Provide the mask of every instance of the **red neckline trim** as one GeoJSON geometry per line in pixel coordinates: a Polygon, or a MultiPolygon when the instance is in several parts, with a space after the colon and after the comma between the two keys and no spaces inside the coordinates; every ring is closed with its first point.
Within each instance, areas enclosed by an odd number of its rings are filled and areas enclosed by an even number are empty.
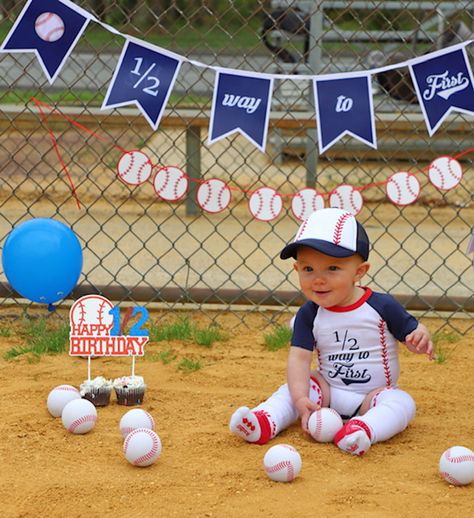
{"type": "Polygon", "coordinates": [[[363,305],[371,295],[372,294],[372,290],[370,288],[366,287],[362,287],[365,291],[365,292],[361,297],[361,298],[352,304],[347,306],[335,306],[328,308],[324,308],[329,311],[338,312],[345,312],[354,310],[363,305]]]}

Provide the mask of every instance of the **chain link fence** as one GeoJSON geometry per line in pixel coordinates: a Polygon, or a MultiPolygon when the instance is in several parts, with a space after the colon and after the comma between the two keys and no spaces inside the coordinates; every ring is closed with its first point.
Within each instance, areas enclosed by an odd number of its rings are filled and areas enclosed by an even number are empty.
{"type": "MultiPolygon", "coordinates": [[[[0,54],[0,242],[22,221],[34,217],[52,217],[68,224],[82,242],[84,253],[84,269],[73,298],[96,291],[115,301],[155,305],[167,313],[192,308],[217,321],[232,314],[236,324],[249,323],[249,314],[265,312],[268,324],[274,323],[302,302],[290,263],[278,259],[279,251],[294,235],[299,224],[291,209],[291,196],[307,186],[326,194],[339,185],[374,186],[363,191],[364,205],[358,217],[366,227],[372,243],[370,272],[366,281],[373,289],[390,292],[412,311],[441,318],[439,325],[463,333],[472,329],[474,270],[466,249],[474,227],[472,152],[462,155],[463,182],[447,193],[431,187],[425,175],[420,175],[421,194],[415,203],[401,208],[388,200],[382,183],[396,171],[419,172],[440,155],[454,156],[473,147],[472,117],[453,113],[430,139],[406,68],[373,75],[374,103],[378,143],[377,151],[347,137],[318,157],[314,109],[308,82],[276,78],[266,154],[261,152],[238,134],[208,146],[207,134],[215,73],[211,68],[194,66],[192,60],[211,66],[288,75],[328,74],[368,69],[402,61],[472,37],[474,18],[471,2],[253,1],[92,0],[75,2],[115,29],[186,56],[158,130],[154,132],[134,107],[100,110],[125,39],[91,22],[54,83],[50,86],[32,53],[0,54]],[[151,182],[134,187],[117,180],[116,166],[122,152],[140,148],[159,166],[180,166],[192,180],[185,199],[172,204],[157,197],[151,182]],[[217,214],[206,213],[194,202],[199,181],[219,177],[233,189],[229,208],[217,214]],[[274,187],[285,199],[279,218],[268,222],[256,221],[248,211],[248,193],[262,186],[274,187]],[[72,194],[71,181],[80,206],[72,194]]],[[[4,39],[25,2],[3,1],[0,33],[4,39]]],[[[11,289],[1,271],[1,305],[24,304],[11,289]]]]}

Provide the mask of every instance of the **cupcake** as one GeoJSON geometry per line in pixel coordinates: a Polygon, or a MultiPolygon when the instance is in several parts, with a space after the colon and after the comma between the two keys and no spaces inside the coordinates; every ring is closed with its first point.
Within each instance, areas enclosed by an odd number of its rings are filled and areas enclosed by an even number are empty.
{"type": "Polygon", "coordinates": [[[80,395],[91,402],[96,406],[104,406],[108,405],[110,401],[110,397],[113,385],[111,380],[108,380],[101,376],[99,376],[91,380],[85,380],[80,386],[80,395]]]}
{"type": "Polygon", "coordinates": [[[117,398],[118,404],[129,406],[139,405],[143,402],[146,386],[142,376],[127,376],[114,379],[113,385],[117,398]]]}

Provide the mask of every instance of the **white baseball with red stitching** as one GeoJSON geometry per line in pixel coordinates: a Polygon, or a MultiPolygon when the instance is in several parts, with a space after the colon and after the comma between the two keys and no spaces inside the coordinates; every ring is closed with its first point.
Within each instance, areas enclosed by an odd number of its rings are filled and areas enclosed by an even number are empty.
{"type": "Polygon", "coordinates": [[[155,423],[154,419],[150,413],[142,409],[136,408],[130,410],[123,415],[120,421],[119,426],[120,432],[124,438],[130,433],[134,430],[138,428],[146,428],[151,430],[155,430],[155,423]]]}
{"type": "Polygon", "coordinates": [[[76,301],[71,308],[70,313],[70,318],[71,324],[77,326],[96,324],[104,325],[110,327],[113,325],[113,316],[110,312],[114,306],[109,300],[102,296],[98,295],[86,295],[76,301]]]}
{"type": "Polygon", "coordinates": [[[354,215],[358,214],[361,210],[363,206],[363,199],[361,193],[351,185],[340,185],[330,193],[329,204],[331,208],[339,208],[347,211],[354,215]]]}
{"type": "Polygon", "coordinates": [[[263,460],[264,469],[269,478],[274,481],[283,482],[290,482],[296,478],[300,473],[302,464],[301,457],[297,450],[292,446],[285,444],[280,444],[270,448],[266,453],[263,460]]]}
{"type": "Polygon", "coordinates": [[[120,179],[124,182],[130,185],[140,185],[147,181],[151,174],[153,166],[148,156],[142,152],[137,150],[133,150],[125,153],[121,156],[117,165],[117,172],[120,179]]]}
{"type": "Polygon", "coordinates": [[[283,207],[282,197],[278,192],[271,188],[267,187],[261,187],[251,194],[249,201],[249,209],[252,215],[257,219],[261,221],[269,221],[278,217],[283,207]]]}
{"type": "Polygon", "coordinates": [[[65,28],[63,21],[61,17],[54,13],[48,12],[44,12],[36,19],[35,24],[35,31],[39,38],[47,42],[54,42],[58,40],[63,36],[65,28]]]}
{"type": "Polygon", "coordinates": [[[169,166],[158,169],[153,182],[155,193],[161,198],[168,201],[177,201],[183,197],[187,192],[189,183],[188,178],[184,172],[180,168],[173,166],[169,166]]]}
{"type": "Polygon", "coordinates": [[[154,431],[146,428],[137,428],[129,433],[124,440],[123,451],[126,459],[134,466],[145,467],[151,465],[157,460],[161,453],[162,447],[160,438],[154,431]]]}
{"type": "Polygon", "coordinates": [[[441,476],[449,483],[455,485],[465,485],[474,481],[474,452],[468,448],[461,446],[453,446],[445,451],[441,456],[439,463],[439,471],[441,476]]]}
{"type": "Polygon", "coordinates": [[[95,406],[89,401],[85,399],[75,399],[66,404],[61,415],[63,426],[70,432],[76,434],[85,434],[94,428],[97,420],[97,412],[95,406]]]}
{"type": "Polygon", "coordinates": [[[336,433],[342,428],[343,424],[342,418],[340,416],[334,409],[324,407],[312,413],[308,421],[308,428],[311,436],[318,442],[332,442],[336,433]]]}
{"type": "Polygon", "coordinates": [[[199,206],[204,210],[211,213],[219,213],[226,209],[231,200],[231,192],[226,183],[219,179],[213,178],[202,183],[197,190],[197,201],[199,206]]]}
{"type": "Polygon", "coordinates": [[[386,193],[388,198],[395,204],[404,206],[413,203],[418,198],[420,191],[420,185],[417,179],[413,174],[406,172],[398,172],[389,177],[386,186],[386,193]]]}
{"type": "Polygon", "coordinates": [[[78,389],[72,386],[73,385],[64,384],[56,387],[51,390],[48,396],[47,401],[47,406],[48,410],[53,417],[60,417],[64,408],[66,404],[75,399],[80,399],[81,397],[78,389]]]}
{"type": "Polygon", "coordinates": [[[306,188],[298,192],[293,198],[291,206],[293,213],[298,220],[303,221],[307,219],[314,211],[324,208],[324,199],[322,195],[317,193],[317,191],[311,188],[306,188]]]}
{"type": "Polygon", "coordinates": [[[447,191],[458,185],[462,179],[463,175],[461,164],[453,158],[448,156],[443,156],[436,159],[430,164],[428,172],[430,182],[436,187],[441,190],[447,191]]]}

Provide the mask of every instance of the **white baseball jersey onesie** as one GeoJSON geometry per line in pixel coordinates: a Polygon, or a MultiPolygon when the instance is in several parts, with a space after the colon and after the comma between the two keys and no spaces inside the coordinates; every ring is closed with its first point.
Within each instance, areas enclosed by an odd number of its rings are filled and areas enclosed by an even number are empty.
{"type": "Polygon", "coordinates": [[[397,387],[400,370],[398,356],[398,341],[404,341],[407,335],[417,327],[418,323],[392,296],[375,292],[365,287],[365,293],[356,303],[345,307],[322,308],[310,301],[304,304],[298,312],[295,320],[292,341],[292,345],[317,352],[319,371],[334,392],[358,393],[362,396],[379,387],[397,387]]]}

